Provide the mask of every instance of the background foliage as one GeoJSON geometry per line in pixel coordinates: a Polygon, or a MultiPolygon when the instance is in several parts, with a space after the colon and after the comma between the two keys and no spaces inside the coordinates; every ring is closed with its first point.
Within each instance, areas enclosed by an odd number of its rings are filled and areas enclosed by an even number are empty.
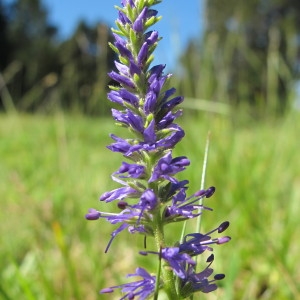
{"type": "MultiPolygon", "coordinates": [[[[182,55],[180,69],[174,71],[179,79],[177,86],[181,94],[195,100],[189,105],[196,106],[203,100],[209,100],[212,104],[219,103],[230,104],[233,109],[246,106],[253,117],[260,117],[269,114],[282,116],[291,105],[295,88],[299,75],[299,57],[300,5],[298,0],[277,0],[225,1],[211,0],[206,2],[206,21],[203,36],[197,40],[192,40],[182,55]]],[[[9,3],[0,1],[0,38],[1,42],[0,79],[0,97],[2,109],[6,110],[41,111],[49,112],[59,108],[91,114],[105,114],[109,111],[105,95],[108,82],[107,71],[113,68],[114,55],[106,43],[111,40],[111,34],[106,24],[88,25],[83,21],[79,24],[72,36],[65,40],[58,39],[59,29],[49,22],[46,9],[40,0],[16,0],[9,3]]]]}
{"type": "MultiPolygon", "coordinates": [[[[0,193],[1,197],[0,252],[0,299],[99,299],[98,292],[101,288],[126,282],[125,274],[133,272],[136,266],[148,267],[154,273],[156,265],[148,265],[148,260],[136,254],[143,244],[143,237],[136,235],[130,236],[128,232],[122,233],[113,243],[108,254],[103,254],[113,227],[104,221],[86,221],[83,216],[91,206],[104,211],[115,210],[115,202],[111,206],[98,202],[99,194],[118,186],[110,180],[110,174],[118,168],[123,158],[117,155],[112,159],[107,159],[112,155],[105,147],[110,141],[108,133],[124,134],[123,130],[115,128],[111,119],[95,119],[72,116],[66,117],[59,113],[53,117],[31,116],[13,116],[1,115],[0,122],[0,193]]],[[[178,146],[175,155],[187,155],[191,160],[191,165],[181,176],[190,180],[190,195],[200,187],[201,169],[207,132],[211,131],[211,144],[209,153],[206,186],[216,185],[216,194],[204,203],[215,211],[203,214],[202,230],[206,232],[228,219],[232,224],[226,233],[232,237],[231,243],[215,248],[214,268],[218,272],[226,272],[226,277],[217,293],[209,294],[205,299],[241,300],[268,299],[299,299],[300,293],[298,262],[300,258],[298,238],[300,234],[299,218],[300,176],[299,142],[297,137],[299,132],[299,113],[289,115],[285,122],[261,123],[248,127],[238,127],[225,116],[218,116],[208,113],[193,117],[186,112],[181,124],[186,132],[186,137],[178,146]]],[[[179,227],[169,228],[168,239],[173,243],[180,235],[179,227]]],[[[120,299],[109,294],[108,299],[120,299]]],[[[151,249],[151,239],[146,243],[151,249]]]]}
{"type": "Polygon", "coordinates": [[[232,0],[228,1],[210,0],[206,2],[206,24],[203,38],[199,41],[191,41],[181,59],[184,71],[184,75],[181,80],[185,94],[193,98],[204,99],[229,103],[235,108],[247,106],[253,116],[258,117],[272,114],[281,116],[290,108],[292,92],[299,77],[300,47],[299,38],[300,2],[296,0],[272,0],[264,1],[258,0],[242,1],[232,0]],[[193,81],[188,82],[191,77],[193,81]]]}
{"type": "Polygon", "coordinates": [[[8,5],[0,4],[0,18],[3,24],[0,29],[1,33],[1,75],[0,86],[2,109],[9,110],[15,109],[30,112],[41,111],[48,112],[57,109],[62,109],[92,114],[106,114],[108,110],[106,103],[106,88],[108,84],[107,71],[113,68],[114,55],[107,44],[111,39],[110,29],[104,24],[87,25],[84,21],[79,23],[73,35],[66,40],[59,40],[57,36],[58,30],[54,25],[50,24],[47,18],[47,12],[39,0],[17,0],[8,5]]]}

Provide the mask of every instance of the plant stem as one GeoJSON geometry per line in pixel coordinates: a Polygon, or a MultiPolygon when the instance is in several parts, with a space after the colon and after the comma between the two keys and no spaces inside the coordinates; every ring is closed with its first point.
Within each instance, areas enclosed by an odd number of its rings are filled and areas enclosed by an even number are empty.
{"type": "MultiPolygon", "coordinates": [[[[169,299],[172,300],[179,300],[179,298],[176,290],[174,277],[172,269],[167,265],[169,264],[165,264],[161,271],[162,271],[162,275],[164,284],[164,289],[167,294],[169,299]]],[[[164,230],[161,215],[161,211],[160,213],[159,209],[155,215],[154,224],[154,236],[158,252],[160,252],[162,248],[166,247],[165,244],[164,234],[164,230]]],[[[158,276],[156,280],[159,280],[158,276]]]]}

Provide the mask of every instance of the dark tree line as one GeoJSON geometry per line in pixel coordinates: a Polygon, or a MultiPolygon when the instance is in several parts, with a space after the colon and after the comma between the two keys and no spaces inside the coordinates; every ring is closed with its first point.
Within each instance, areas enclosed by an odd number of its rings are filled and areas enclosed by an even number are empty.
{"type": "Polygon", "coordinates": [[[206,0],[206,15],[204,36],[197,42],[191,42],[181,60],[187,78],[193,78],[193,82],[187,83],[185,78],[183,84],[183,90],[187,85],[189,95],[193,97],[227,102],[236,107],[247,104],[251,108],[258,113],[268,112],[282,115],[286,111],[294,97],[293,92],[295,83],[299,78],[300,46],[300,0],[249,0],[245,1],[231,0],[224,1],[220,0],[206,0]]]}
{"type": "MultiPolygon", "coordinates": [[[[245,1],[231,0],[206,0],[206,24],[204,34],[200,39],[191,41],[181,59],[182,68],[184,75],[177,84],[180,94],[193,98],[230,103],[234,107],[246,106],[251,108],[255,114],[268,112],[283,115],[294,97],[292,92],[295,82],[299,80],[300,62],[300,0],[249,0],[245,1]]],[[[58,28],[49,22],[47,10],[42,4],[41,0],[15,0],[8,4],[0,0],[0,110],[49,111],[56,109],[74,110],[91,114],[104,114],[108,112],[108,102],[106,98],[108,79],[107,72],[113,68],[114,54],[107,45],[112,38],[107,25],[101,23],[93,25],[88,24],[83,21],[78,25],[72,36],[65,40],[60,40],[58,28]]]]}
{"type": "Polygon", "coordinates": [[[86,113],[107,113],[106,89],[108,82],[107,73],[113,66],[114,54],[106,44],[112,39],[109,28],[104,24],[89,25],[82,21],[70,38],[62,41],[58,39],[58,30],[55,25],[50,24],[46,8],[42,4],[40,0],[16,0],[10,4],[4,3],[0,0],[0,101],[1,109],[7,110],[14,109],[29,111],[50,111],[57,109],[77,110],[86,113]]]}

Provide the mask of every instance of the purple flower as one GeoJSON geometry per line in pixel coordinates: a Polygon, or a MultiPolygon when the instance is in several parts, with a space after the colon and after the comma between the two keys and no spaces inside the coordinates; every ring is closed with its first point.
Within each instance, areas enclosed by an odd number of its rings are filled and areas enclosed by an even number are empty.
{"type": "Polygon", "coordinates": [[[141,117],[138,115],[133,113],[129,110],[125,110],[125,112],[123,113],[115,109],[112,109],[112,115],[115,120],[121,123],[125,124],[125,126],[130,127],[134,130],[138,132],[143,133],[144,129],[143,125],[143,121],[141,117]]]}
{"type": "Polygon", "coordinates": [[[129,233],[133,234],[136,233],[147,234],[147,231],[144,225],[137,224],[135,225],[131,225],[129,224],[133,221],[134,223],[137,219],[140,220],[140,212],[136,211],[132,211],[128,210],[125,214],[124,210],[123,213],[116,216],[108,216],[105,218],[113,224],[118,223],[116,222],[122,223],[116,230],[112,231],[111,235],[111,239],[109,241],[105,250],[106,254],[112,242],[117,235],[121,232],[127,228],[129,233]]]}
{"type": "MultiPolygon", "coordinates": [[[[150,76],[149,81],[149,89],[150,89],[156,93],[158,95],[162,89],[167,79],[169,79],[171,76],[171,74],[167,74],[169,75],[161,76],[150,76]]],[[[154,75],[156,75],[155,73],[154,75]]]]}
{"type": "Polygon", "coordinates": [[[145,143],[150,145],[154,145],[156,141],[157,135],[156,137],[155,122],[156,121],[152,120],[145,130],[143,134],[145,143]]]}
{"type": "Polygon", "coordinates": [[[165,214],[166,222],[181,220],[198,217],[202,212],[203,209],[212,210],[209,208],[199,204],[199,200],[205,197],[210,197],[215,190],[215,188],[211,187],[206,190],[200,190],[198,191],[190,197],[186,197],[186,186],[178,186],[177,192],[173,194],[172,200],[172,204],[166,207],[165,214]]]}
{"type": "Polygon", "coordinates": [[[146,114],[149,115],[149,114],[154,112],[156,105],[157,97],[156,93],[155,93],[151,90],[147,92],[145,99],[144,107],[143,108],[146,114]]]}
{"type": "Polygon", "coordinates": [[[108,99],[113,102],[114,102],[123,106],[126,106],[126,104],[129,104],[133,106],[133,107],[137,107],[138,105],[139,100],[137,96],[123,88],[117,91],[110,91],[108,94],[108,99]]]}
{"type": "Polygon", "coordinates": [[[144,191],[144,192],[140,198],[140,205],[144,211],[146,208],[148,212],[156,208],[158,201],[156,195],[153,190],[149,189],[148,189],[144,191]]]}
{"type": "Polygon", "coordinates": [[[139,211],[139,216],[137,222],[137,224],[139,224],[142,217],[143,217],[148,220],[152,220],[153,219],[152,212],[157,206],[158,202],[158,200],[154,192],[150,189],[146,189],[141,196],[140,199],[139,203],[131,206],[131,208],[136,209],[134,210],[139,211]]]}
{"type": "Polygon", "coordinates": [[[217,285],[214,283],[218,280],[221,280],[226,276],[222,274],[217,274],[215,275],[213,280],[209,280],[209,278],[213,273],[213,269],[209,267],[212,263],[214,259],[214,255],[213,254],[206,260],[209,264],[204,270],[198,273],[196,273],[195,268],[195,266],[191,265],[188,266],[186,274],[188,276],[182,280],[181,281],[181,295],[185,298],[189,297],[192,293],[199,292],[208,293],[213,291],[217,289],[217,285]]]}
{"type": "Polygon", "coordinates": [[[145,6],[135,21],[132,27],[135,32],[139,33],[143,32],[144,28],[144,24],[146,20],[148,8],[146,7],[145,6]]]}
{"type": "Polygon", "coordinates": [[[132,59],[130,59],[129,65],[130,75],[133,76],[136,74],[139,75],[141,75],[142,71],[142,67],[144,66],[137,64],[139,63],[137,63],[132,59]]]}
{"type": "Polygon", "coordinates": [[[227,222],[223,222],[220,226],[213,230],[205,234],[198,233],[188,234],[184,237],[184,239],[182,243],[179,247],[182,252],[188,253],[192,256],[198,255],[203,253],[206,250],[212,251],[212,249],[210,245],[215,244],[223,244],[229,242],[231,238],[227,236],[226,236],[219,238],[211,238],[211,234],[217,230],[219,234],[220,233],[224,231],[228,228],[229,224],[228,220],[227,222]]]}
{"type": "Polygon", "coordinates": [[[140,195],[140,192],[139,192],[133,188],[129,187],[123,187],[107,192],[103,193],[100,198],[101,201],[110,202],[114,200],[122,200],[126,198],[137,197],[140,195]]]}
{"type": "Polygon", "coordinates": [[[172,181],[172,176],[181,171],[185,170],[185,167],[189,165],[190,161],[185,157],[184,156],[180,157],[172,158],[172,154],[170,150],[166,155],[159,159],[158,163],[157,164],[154,168],[151,178],[150,177],[149,182],[152,182],[157,180],[163,178],[167,180],[172,181]]]}
{"type": "Polygon", "coordinates": [[[162,190],[161,197],[163,202],[166,202],[170,200],[175,194],[183,189],[184,190],[188,189],[187,184],[190,182],[187,180],[179,181],[175,180],[173,181],[168,183],[162,190]]]}
{"type": "Polygon", "coordinates": [[[159,257],[167,261],[170,266],[175,274],[180,278],[186,278],[186,264],[191,265],[195,265],[196,263],[188,254],[180,252],[180,249],[177,247],[165,247],[167,248],[162,248],[160,252],[150,251],[140,251],[139,253],[142,255],[154,254],[159,255],[159,257]]]}
{"type": "Polygon", "coordinates": [[[101,214],[100,212],[94,209],[89,209],[89,213],[85,216],[87,220],[96,220],[100,218],[101,214]]]}
{"type": "Polygon", "coordinates": [[[161,112],[166,112],[166,113],[170,111],[176,106],[181,103],[182,103],[183,99],[183,97],[176,97],[168,101],[161,106],[161,112]]]}
{"type": "MultiPolygon", "coordinates": [[[[113,34],[115,39],[115,43],[114,44],[118,50],[120,55],[122,55],[130,59],[132,58],[132,53],[127,49],[126,45],[126,41],[117,35],[115,34],[113,34]]],[[[121,64],[119,62],[115,62],[115,63],[117,67],[118,68],[117,64],[121,64]]]]}
{"type": "Polygon", "coordinates": [[[128,76],[130,76],[130,71],[128,67],[129,66],[127,66],[116,61],[114,62],[116,67],[121,75],[128,76]]]}
{"type": "Polygon", "coordinates": [[[118,82],[123,86],[130,88],[135,88],[135,85],[133,81],[128,77],[123,75],[121,75],[113,71],[108,74],[111,78],[112,79],[118,82]]]}
{"type": "Polygon", "coordinates": [[[183,298],[187,298],[189,296],[193,293],[198,292],[208,293],[217,289],[216,281],[224,278],[226,276],[223,274],[218,274],[214,275],[213,279],[209,281],[209,277],[213,274],[213,269],[210,267],[214,260],[214,256],[212,253],[207,259],[208,266],[200,272],[196,273],[196,263],[191,257],[191,256],[183,251],[178,247],[168,247],[166,248],[162,248],[160,252],[150,251],[140,251],[140,255],[156,254],[161,258],[168,262],[173,271],[175,275],[179,277],[180,290],[180,294],[183,298]]]}
{"type": "Polygon", "coordinates": [[[115,289],[120,288],[123,294],[124,292],[125,294],[124,296],[120,298],[120,300],[129,299],[127,300],[132,300],[137,297],[139,298],[137,299],[143,300],[147,299],[154,293],[156,282],[156,277],[149,274],[145,269],[141,268],[137,268],[136,273],[132,274],[128,274],[127,277],[134,277],[138,276],[143,278],[141,280],[116,286],[113,286],[109,288],[102,289],[99,293],[110,293],[114,291],[115,289]]]}
{"type": "Polygon", "coordinates": [[[171,125],[173,121],[182,115],[182,110],[179,110],[174,113],[171,111],[164,115],[159,121],[157,125],[158,129],[161,129],[166,128],[170,125],[171,125]]]}
{"type": "Polygon", "coordinates": [[[124,25],[127,23],[131,24],[131,22],[127,16],[121,11],[119,11],[119,17],[117,21],[118,21],[124,25]]]}
{"type": "MultiPolygon", "coordinates": [[[[145,167],[141,165],[137,164],[130,164],[126,162],[122,162],[122,164],[118,171],[113,174],[121,174],[128,173],[128,176],[125,177],[135,178],[139,178],[144,177],[145,173],[145,167]]],[[[123,178],[126,176],[122,176],[123,178]]]]}
{"type": "Polygon", "coordinates": [[[106,147],[109,149],[114,152],[120,152],[125,155],[130,149],[131,148],[131,144],[127,141],[113,134],[110,134],[111,138],[116,141],[116,142],[106,147]]]}
{"type": "Polygon", "coordinates": [[[145,39],[149,47],[150,46],[151,46],[158,41],[158,39],[159,35],[157,31],[154,30],[154,31],[147,32],[145,35],[145,39]]]}
{"type": "Polygon", "coordinates": [[[164,137],[157,141],[156,145],[159,147],[166,149],[170,149],[174,148],[177,143],[183,138],[185,134],[181,127],[175,124],[172,124],[174,125],[168,127],[166,131],[169,133],[166,137],[164,137]]]}
{"type": "Polygon", "coordinates": [[[148,73],[148,83],[151,84],[156,80],[162,76],[163,74],[163,70],[165,69],[166,65],[160,64],[161,65],[156,65],[151,68],[148,73]]]}
{"type": "MultiPolygon", "coordinates": [[[[120,201],[118,206],[123,209],[121,213],[117,214],[110,213],[100,212],[94,209],[90,209],[88,214],[86,214],[86,219],[91,220],[96,220],[100,218],[104,218],[112,224],[122,223],[119,227],[111,233],[111,238],[106,248],[105,252],[107,252],[114,238],[122,231],[128,227],[129,232],[131,233],[154,234],[145,228],[145,224],[150,221],[151,222],[153,218],[151,211],[155,209],[158,203],[158,199],[152,189],[148,189],[141,193],[140,194],[140,201],[134,205],[130,205],[126,202],[120,201]]],[[[118,199],[123,199],[128,194],[136,192],[136,190],[127,187],[114,190],[108,193],[105,193],[101,196],[101,200],[108,202],[118,199]]]]}
{"type": "Polygon", "coordinates": [[[146,60],[148,56],[149,48],[148,43],[146,42],[144,42],[138,54],[137,58],[138,66],[141,66],[142,67],[146,60]]]}
{"type": "Polygon", "coordinates": [[[131,8],[135,7],[134,0],[121,0],[121,5],[122,3],[123,7],[126,7],[128,3],[130,6],[131,7],[133,7],[131,8]]]}
{"type": "Polygon", "coordinates": [[[116,224],[121,223],[121,225],[111,233],[111,237],[105,250],[105,254],[107,252],[112,242],[117,235],[121,232],[127,228],[131,234],[137,233],[146,234],[148,235],[153,233],[148,231],[144,225],[140,223],[143,216],[143,213],[148,206],[153,204],[142,200],[140,205],[131,206],[124,202],[119,206],[125,206],[124,210],[118,214],[102,212],[100,212],[94,209],[89,209],[89,213],[85,215],[87,220],[96,220],[102,218],[108,220],[112,224],[116,224]]]}
{"type": "Polygon", "coordinates": [[[196,263],[189,255],[185,253],[181,253],[179,248],[177,247],[168,247],[170,248],[166,248],[162,249],[161,253],[161,257],[168,262],[171,267],[176,275],[181,278],[186,278],[186,274],[184,266],[187,264],[191,265],[195,265],[196,263]]]}

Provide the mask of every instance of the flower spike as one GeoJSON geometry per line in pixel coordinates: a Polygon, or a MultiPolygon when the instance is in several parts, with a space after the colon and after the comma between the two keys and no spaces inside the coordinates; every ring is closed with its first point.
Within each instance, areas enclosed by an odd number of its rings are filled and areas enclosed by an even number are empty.
{"type": "Polygon", "coordinates": [[[182,114],[182,109],[177,108],[185,98],[176,95],[176,89],[168,86],[172,74],[165,73],[166,64],[152,64],[154,58],[153,53],[161,38],[158,32],[149,28],[161,19],[153,6],[162,1],[156,0],[121,0],[121,6],[115,8],[119,11],[116,23],[117,29],[112,29],[114,40],[110,45],[118,57],[114,70],[107,75],[114,81],[107,95],[107,99],[113,103],[112,116],[117,125],[130,131],[130,137],[126,138],[111,134],[112,142],[107,148],[114,153],[121,153],[124,159],[119,168],[112,174],[112,178],[119,186],[110,191],[104,192],[100,197],[101,204],[115,203],[117,213],[106,212],[90,209],[86,215],[87,220],[104,220],[115,227],[112,231],[104,253],[115,247],[115,238],[120,234],[138,234],[144,237],[144,250],[139,252],[144,256],[155,258],[158,262],[157,275],[153,276],[143,268],[136,268],[136,272],[127,276],[141,278],[135,281],[102,289],[100,294],[109,294],[120,288],[122,295],[120,300],[125,300],[158,298],[159,293],[162,288],[169,300],[186,298],[197,292],[208,293],[217,289],[217,281],[224,278],[223,274],[212,275],[214,271],[211,266],[215,258],[211,254],[206,261],[207,266],[200,272],[196,257],[213,250],[213,246],[224,244],[231,240],[228,236],[214,237],[214,235],[223,233],[229,226],[229,222],[225,222],[210,232],[182,234],[180,241],[175,240],[173,244],[167,244],[166,239],[169,224],[197,218],[205,211],[213,211],[202,203],[212,197],[215,192],[215,186],[200,190],[187,197],[189,180],[179,180],[175,177],[191,164],[186,156],[174,156],[174,147],[181,141],[185,134],[184,130],[175,122],[182,114]],[[147,250],[146,238],[154,238],[156,250],[147,250]]]}

